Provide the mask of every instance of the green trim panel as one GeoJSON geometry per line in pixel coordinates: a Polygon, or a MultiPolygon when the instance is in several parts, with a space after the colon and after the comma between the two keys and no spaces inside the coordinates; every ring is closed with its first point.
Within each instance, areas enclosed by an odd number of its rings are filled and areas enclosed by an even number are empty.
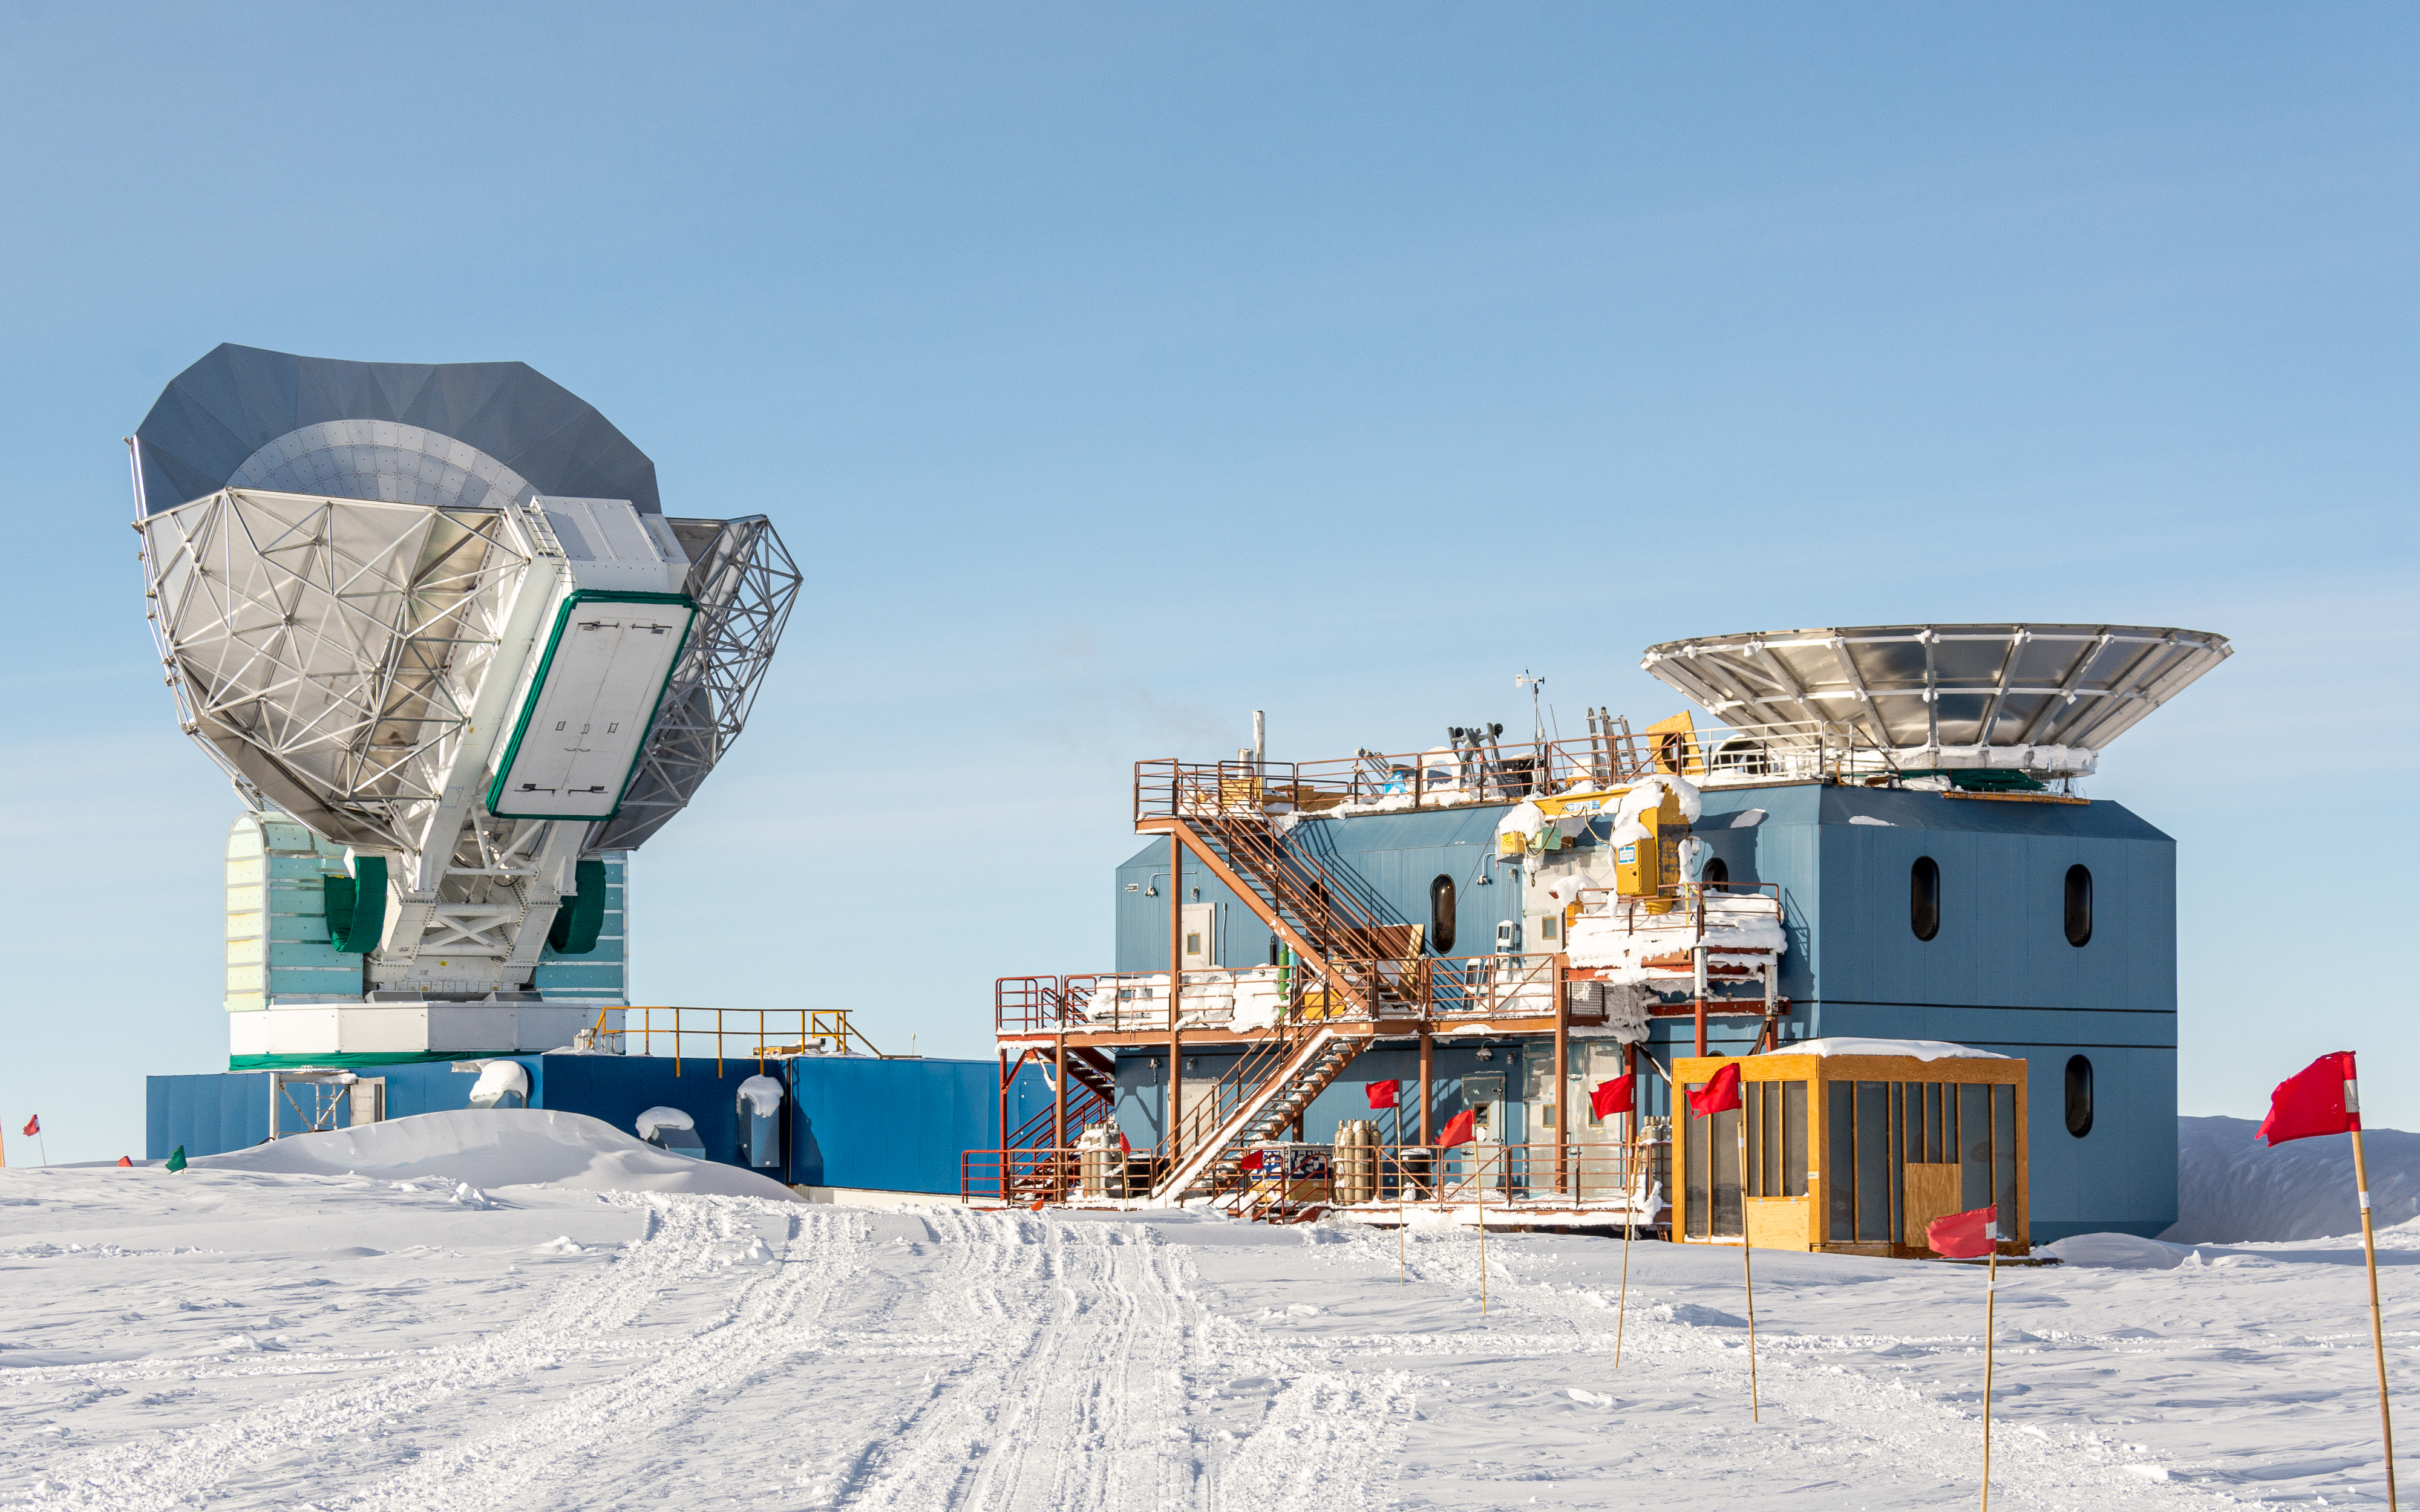
{"type": "Polygon", "coordinates": [[[577,820],[596,823],[616,817],[641,759],[673,674],[677,671],[697,616],[698,604],[688,594],[623,591],[576,590],[561,605],[544,653],[488,794],[487,809],[498,817],[577,820]],[[602,815],[521,812],[502,809],[506,779],[513,768],[544,691],[559,646],[576,608],[592,603],[654,604],[682,607],[690,611],[666,668],[665,677],[647,711],[647,728],[640,732],[629,768],[624,773],[613,810],[602,815]]]}
{"type": "Polygon", "coordinates": [[[387,897],[387,862],[384,857],[365,856],[356,858],[357,876],[328,876],[321,881],[331,948],[342,953],[361,954],[375,949],[382,938],[387,897]]]}
{"type": "Polygon", "coordinates": [[[468,1052],[427,1053],[386,1052],[372,1054],[337,1055],[271,1054],[228,1057],[229,1072],[313,1068],[351,1069],[390,1064],[411,1064],[464,1059],[496,1059],[535,1052],[468,1052]]]}
{"type": "Polygon", "coordinates": [[[596,949],[605,918],[607,887],[606,867],[602,858],[582,858],[576,863],[577,893],[559,903],[550,932],[548,945],[556,953],[570,956],[584,956],[596,949]]]}

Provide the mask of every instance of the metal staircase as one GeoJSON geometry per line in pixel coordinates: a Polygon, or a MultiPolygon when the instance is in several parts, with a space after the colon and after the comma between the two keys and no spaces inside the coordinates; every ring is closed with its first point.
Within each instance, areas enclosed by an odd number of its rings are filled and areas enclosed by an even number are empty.
{"type": "Polygon", "coordinates": [[[1249,1051],[1199,1103],[1187,1107],[1171,1138],[1152,1196],[1171,1202],[1209,1190],[1221,1175],[1234,1175],[1249,1144],[1275,1138],[1358,1057],[1364,1041],[1340,1034],[1326,1019],[1415,1013],[1426,998],[1427,976],[1417,928],[1382,919],[1375,898],[1348,868],[1331,868],[1305,845],[1289,843],[1286,830],[1266,811],[1272,793],[1250,763],[1139,764],[1135,795],[1138,830],[1171,834],[1292,949],[1308,987],[1295,1014],[1249,1051]]]}
{"type": "Polygon", "coordinates": [[[1302,1032],[1288,1035],[1281,1054],[1258,1051],[1222,1081],[1207,1110],[1187,1120],[1186,1137],[1176,1142],[1179,1150],[1152,1190],[1155,1199],[1172,1202],[1210,1190],[1218,1174],[1236,1172],[1248,1145],[1273,1138],[1307,1108],[1361,1052],[1362,1045],[1324,1024],[1292,1025],[1302,1032]],[[1233,1085],[1232,1103],[1224,1094],[1233,1085]]]}

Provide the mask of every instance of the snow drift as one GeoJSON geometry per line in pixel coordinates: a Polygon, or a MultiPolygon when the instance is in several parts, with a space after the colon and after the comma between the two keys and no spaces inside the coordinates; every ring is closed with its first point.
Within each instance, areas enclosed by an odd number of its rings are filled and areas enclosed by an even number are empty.
{"type": "Polygon", "coordinates": [[[794,1193],[771,1179],[742,1168],[670,1154],[587,1116],[545,1109],[473,1109],[400,1118],[354,1128],[298,1135],[191,1162],[194,1168],[294,1174],[373,1176],[393,1180],[437,1175],[484,1188],[535,1184],[579,1189],[718,1195],[796,1200],[794,1193]]]}
{"type": "MultiPolygon", "coordinates": [[[[2180,1243],[2298,1241],[2357,1234],[2361,1228],[2349,1134],[2294,1140],[2273,1149],[2255,1141],[2256,1120],[2223,1117],[2187,1117],[2179,1119],[2179,1221],[2160,1237],[2180,1243]]],[[[2365,1132],[2376,1226],[2382,1229],[2420,1217],[2420,1134],[2379,1128],[2365,1132]]]]}

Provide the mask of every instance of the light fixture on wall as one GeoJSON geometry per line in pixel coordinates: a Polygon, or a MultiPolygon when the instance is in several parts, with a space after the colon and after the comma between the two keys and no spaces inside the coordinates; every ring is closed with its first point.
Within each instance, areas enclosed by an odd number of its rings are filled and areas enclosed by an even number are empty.
{"type": "Polygon", "coordinates": [[[1189,1072],[1198,1071],[1198,1057],[1187,1057],[1184,1068],[1189,1072]]]}
{"type": "Polygon", "coordinates": [[[1492,1049],[1487,1045],[1483,1043],[1477,1048],[1476,1058],[1481,1062],[1486,1062],[1492,1059],[1492,1049]]]}

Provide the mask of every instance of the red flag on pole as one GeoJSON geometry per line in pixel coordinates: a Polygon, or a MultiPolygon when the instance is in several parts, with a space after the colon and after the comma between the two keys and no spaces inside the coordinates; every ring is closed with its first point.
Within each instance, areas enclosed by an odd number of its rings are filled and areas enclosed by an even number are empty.
{"type": "Polygon", "coordinates": [[[2308,1067],[2278,1085],[2273,1093],[2271,1109],[2255,1134],[2273,1146],[2293,1139],[2353,1132],[2360,1129],[2354,1052],[2340,1052],[2321,1056],[2308,1067]]]}
{"type": "Polygon", "coordinates": [[[1928,1247],[1944,1257],[1960,1258],[1979,1257],[1992,1253],[1999,1236],[1996,1225],[1996,1204],[1983,1208],[1947,1215],[1929,1223],[1926,1232],[1928,1247]]]}
{"type": "Polygon", "coordinates": [[[1450,1148],[1473,1141],[1475,1134],[1475,1110],[1466,1109],[1452,1118],[1446,1125],[1438,1141],[1439,1148],[1450,1148]]]}
{"type": "Polygon", "coordinates": [[[1398,1107],[1399,1082],[1395,1080],[1366,1083],[1366,1090],[1369,1106],[1373,1110],[1398,1107]]]}
{"type": "Polygon", "coordinates": [[[1704,1117],[1741,1106],[1740,1068],[1736,1060],[1722,1065],[1703,1088],[1686,1094],[1694,1116],[1704,1117]]]}
{"type": "Polygon", "coordinates": [[[1621,1076],[1599,1084],[1592,1089],[1590,1101],[1592,1114],[1600,1119],[1619,1114],[1632,1111],[1635,1105],[1635,1082],[1630,1076],[1621,1076]]]}
{"type": "Polygon", "coordinates": [[[22,1132],[26,1136],[35,1136],[40,1134],[39,1115],[31,1117],[22,1132]]]}

